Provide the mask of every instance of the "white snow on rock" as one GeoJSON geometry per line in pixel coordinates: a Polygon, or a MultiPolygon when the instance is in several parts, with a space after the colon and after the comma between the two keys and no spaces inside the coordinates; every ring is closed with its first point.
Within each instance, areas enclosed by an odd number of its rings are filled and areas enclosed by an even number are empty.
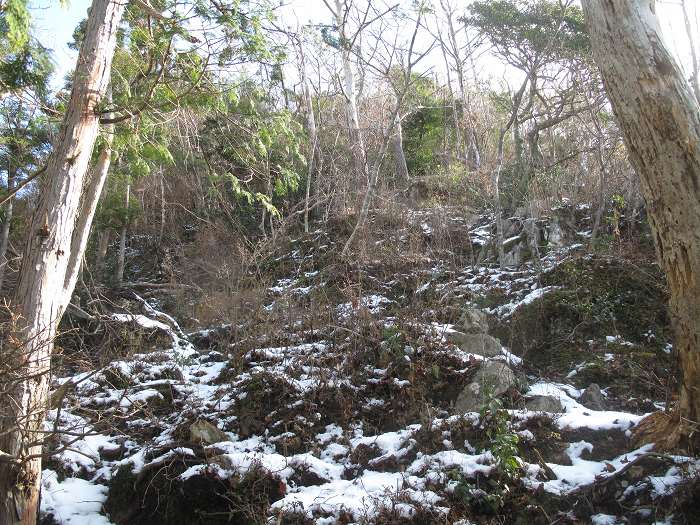
{"type": "Polygon", "coordinates": [[[59,522],[65,525],[112,525],[105,515],[101,514],[102,506],[107,496],[107,486],[76,478],[67,478],[59,483],[57,472],[47,469],[42,472],[41,513],[52,513],[59,522]]]}
{"type": "Polygon", "coordinates": [[[500,317],[509,317],[519,308],[525,305],[532,303],[547,294],[560,288],[556,286],[546,286],[548,287],[538,288],[527,294],[518,301],[505,304],[491,309],[486,309],[489,313],[497,315],[500,317]]]}

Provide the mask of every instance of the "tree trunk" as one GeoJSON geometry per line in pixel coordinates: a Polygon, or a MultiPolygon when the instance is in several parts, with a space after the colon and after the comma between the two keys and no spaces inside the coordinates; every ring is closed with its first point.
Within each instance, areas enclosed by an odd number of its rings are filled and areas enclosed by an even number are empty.
{"type": "Polygon", "coordinates": [[[477,138],[474,125],[472,121],[472,126],[470,134],[469,144],[470,160],[470,165],[473,169],[477,170],[481,168],[481,155],[477,138]]]}
{"type": "MultiPolygon", "coordinates": [[[[517,117],[525,90],[530,78],[526,78],[519,89],[512,98],[512,107],[510,116],[508,122],[500,129],[497,150],[497,169],[493,170],[491,180],[494,190],[494,200],[496,220],[496,244],[499,266],[502,270],[504,267],[505,255],[503,246],[504,238],[503,220],[502,199],[500,192],[500,177],[504,160],[504,149],[505,137],[512,126],[517,126],[517,117]]],[[[519,145],[519,132],[514,132],[514,140],[516,147],[522,149],[522,144],[519,145]]]]}
{"type": "MultiPolygon", "coordinates": [[[[359,232],[366,222],[369,214],[370,205],[376,191],[381,166],[395,130],[396,123],[400,123],[399,113],[402,103],[411,84],[411,77],[412,69],[416,62],[413,61],[413,47],[416,35],[421,22],[421,15],[419,11],[411,40],[407,52],[407,62],[403,74],[402,89],[395,91],[395,104],[389,119],[387,128],[383,130],[382,140],[377,157],[374,161],[369,175],[367,189],[364,196],[357,221],[341,252],[341,257],[346,258],[359,232]]],[[[368,168],[366,158],[364,158],[365,172],[368,168]]],[[[340,7],[340,0],[336,0],[336,5],[340,7]]]]}
{"type": "Polygon", "coordinates": [[[348,40],[345,28],[345,11],[347,7],[339,0],[335,0],[335,17],[340,36],[340,40],[342,48],[343,78],[343,94],[345,98],[352,161],[356,179],[355,184],[361,184],[368,181],[368,169],[364,142],[359,123],[355,82],[350,56],[352,51],[346,48],[348,40]]]}
{"type": "Polygon", "coordinates": [[[109,245],[111,234],[111,229],[106,229],[99,232],[98,235],[97,247],[95,261],[95,277],[98,282],[102,282],[105,277],[105,260],[109,245]]]}
{"type": "MultiPolygon", "coordinates": [[[[14,197],[10,197],[5,207],[5,214],[0,237],[0,291],[4,282],[4,278],[8,263],[7,255],[7,251],[9,243],[10,228],[13,215],[13,211],[14,197]]],[[[14,187],[16,176],[16,170],[11,160],[8,167],[7,184],[7,190],[10,195],[14,187]]]]}
{"type": "Polygon", "coordinates": [[[107,88],[116,41],[116,33],[126,3],[109,0],[94,0],[91,9],[76,67],[71,95],[64,119],[49,159],[39,202],[29,226],[22,264],[12,304],[21,317],[16,335],[21,344],[13,351],[6,345],[4,358],[15,371],[12,377],[6,378],[0,406],[0,524],[35,525],[38,510],[43,437],[39,431],[44,417],[48,396],[50,359],[57,326],[71,298],[84,252],[102,180],[96,175],[88,181],[88,165],[99,128],[97,110],[107,88]]]}
{"type": "Polygon", "coordinates": [[[298,40],[297,44],[303,96],[304,100],[306,117],[307,131],[309,137],[310,149],[309,154],[306,187],[304,217],[304,229],[305,233],[309,233],[309,218],[312,214],[316,204],[311,205],[312,195],[312,187],[318,188],[318,183],[313,183],[317,173],[317,160],[320,154],[319,149],[316,123],[313,106],[313,101],[307,76],[305,56],[302,42],[298,40]]]}
{"type": "Polygon", "coordinates": [[[128,212],[130,201],[130,183],[127,183],[126,190],[125,204],[127,212],[127,216],[121,229],[120,236],[119,250],[117,259],[117,263],[115,275],[115,282],[120,285],[123,281],[125,267],[125,262],[126,242],[128,230],[128,212]]]}
{"type": "Polygon", "coordinates": [[[410,181],[410,178],[404,151],[403,146],[402,127],[400,115],[396,114],[394,129],[395,132],[392,138],[392,147],[394,156],[396,176],[397,180],[406,182],[410,181]]]}
{"type": "Polygon", "coordinates": [[[464,67],[461,56],[461,47],[457,40],[457,35],[454,26],[455,10],[449,1],[441,0],[440,4],[442,9],[445,14],[445,19],[447,24],[449,41],[453,58],[459,91],[459,105],[455,101],[453,105],[455,112],[455,117],[459,131],[459,135],[464,136],[464,141],[459,141],[457,145],[458,149],[458,154],[464,164],[465,169],[469,169],[469,159],[470,143],[467,143],[468,132],[462,133],[462,127],[464,123],[465,108],[467,107],[467,102],[465,92],[464,67]]]}
{"type": "Polygon", "coordinates": [[[641,180],[659,260],[666,273],[670,294],[670,310],[674,332],[675,349],[679,357],[682,375],[679,406],[680,423],[672,434],[664,435],[666,447],[681,443],[697,428],[700,418],[700,259],[700,109],[689,86],[680,69],[663,44],[660,28],[654,12],[654,2],[650,0],[583,0],[583,7],[589,26],[594,56],[601,71],[614,112],[622,130],[631,161],[641,180]]]}
{"type": "Polygon", "coordinates": [[[161,167],[159,171],[160,187],[160,220],[159,239],[159,243],[162,239],[164,234],[166,219],[166,210],[165,187],[165,180],[163,168],[161,167]]]}

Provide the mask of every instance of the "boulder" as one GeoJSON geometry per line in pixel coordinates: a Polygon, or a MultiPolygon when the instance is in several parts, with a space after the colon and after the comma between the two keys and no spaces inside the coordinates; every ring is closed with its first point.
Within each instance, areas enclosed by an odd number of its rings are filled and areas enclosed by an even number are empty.
{"type": "Polygon", "coordinates": [[[484,333],[484,334],[488,332],[488,322],[487,315],[481,310],[473,308],[467,308],[459,319],[460,326],[465,333],[469,334],[484,333]]]}
{"type": "Polygon", "coordinates": [[[451,332],[446,335],[447,341],[456,345],[465,352],[480,355],[486,357],[493,357],[501,355],[502,346],[499,340],[487,334],[481,333],[473,333],[451,332]]]}
{"type": "Polygon", "coordinates": [[[521,231],[521,234],[507,239],[503,241],[504,256],[503,265],[511,267],[517,267],[521,265],[527,257],[527,238],[521,231]]]}
{"type": "Polygon", "coordinates": [[[191,424],[189,429],[191,442],[200,443],[208,445],[225,441],[230,441],[229,436],[224,432],[208,421],[201,419],[199,419],[191,424]]]}
{"type": "Polygon", "coordinates": [[[561,247],[566,246],[572,243],[576,237],[576,220],[574,214],[574,208],[567,204],[552,209],[552,217],[549,225],[548,240],[549,245],[555,247],[561,247]]]}
{"type": "Polygon", "coordinates": [[[453,413],[458,414],[462,414],[466,412],[478,411],[488,401],[489,397],[495,397],[504,393],[510,388],[516,385],[517,380],[514,373],[507,364],[501,361],[484,361],[481,365],[474,377],[472,382],[466,386],[455,401],[453,413]]]}
{"type": "Polygon", "coordinates": [[[542,412],[563,412],[563,408],[560,399],[551,396],[537,395],[538,396],[533,396],[527,400],[525,406],[527,410],[542,412]]]}
{"type": "Polygon", "coordinates": [[[523,227],[523,230],[527,237],[528,246],[532,256],[539,260],[540,254],[539,246],[544,243],[543,242],[542,228],[536,218],[530,218],[525,220],[523,227]]]}
{"type": "Polygon", "coordinates": [[[605,400],[599,385],[592,383],[587,387],[579,398],[579,402],[586,407],[592,410],[605,410],[605,400]]]}

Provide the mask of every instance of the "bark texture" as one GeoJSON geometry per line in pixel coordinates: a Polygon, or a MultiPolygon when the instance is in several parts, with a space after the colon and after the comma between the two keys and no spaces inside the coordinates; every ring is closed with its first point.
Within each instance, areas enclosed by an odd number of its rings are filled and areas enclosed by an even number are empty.
{"type": "Polygon", "coordinates": [[[13,302],[17,313],[21,316],[15,336],[18,345],[5,341],[1,358],[15,370],[14,375],[4,379],[0,393],[0,524],[35,525],[37,517],[41,469],[42,436],[39,430],[44,417],[48,396],[50,359],[58,323],[68,304],[74,288],[103,180],[97,173],[88,179],[88,164],[99,129],[98,108],[108,86],[117,30],[126,3],[112,0],[93,0],[83,42],[79,55],[70,99],[64,119],[47,166],[45,181],[36,211],[31,222],[13,302]]]}
{"type": "MultiPolygon", "coordinates": [[[[4,218],[0,235],[0,289],[2,289],[4,278],[7,268],[8,262],[7,253],[9,242],[11,223],[13,216],[14,197],[11,197],[6,204],[4,218]]],[[[16,176],[16,169],[10,160],[10,166],[8,166],[7,185],[8,194],[14,190],[16,176]]]]}
{"type": "Polygon", "coordinates": [[[659,260],[666,273],[670,292],[670,308],[677,352],[682,372],[679,407],[680,423],[673,434],[665,436],[668,447],[692,435],[700,420],[700,268],[700,108],[680,69],[663,44],[653,0],[583,0],[583,6],[589,27],[594,55],[601,71],[614,112],[622,129],[632,163],[641,180],[659,260]]]}

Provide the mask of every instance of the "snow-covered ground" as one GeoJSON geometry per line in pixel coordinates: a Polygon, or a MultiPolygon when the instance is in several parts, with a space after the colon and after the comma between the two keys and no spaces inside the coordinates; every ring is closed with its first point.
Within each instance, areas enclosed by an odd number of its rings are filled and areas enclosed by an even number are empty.
{"type": "MultiPolygon", "coordinates": [[[[561,499],[589,484],[619,475],[632,462],[650,453],[651,446],[621,450],[608,458],[595,454],[598,443],[579,438],[565,443],[561,435],[604,437],[607,431],[628,436],[644,414],[590,409],[580,402],[583,391],[571,384],[529,377],[524,396],[544,396],[558,400],[563,410],[547,414],[515,407],[507,409],[509,431],[518,436],[517,479],[504,478],[488,437],[483,413],[450,413],[450,401],[415,399],[427,383],[447,390],[460,386],[448,384],[468,377],[483,360],[502,360],[517,370],[524,362],[504,348],[500,356],[484,356],[456,348],[445,335],[459,328],[449,323],[398,320],[388,284],[382,293],[368,290],[354,300],[333,305],[334,316],[343,327],[289,327],[288,344],[267,346],[263,343],[238,353],[191,344],[190,340],[209,338],[208,330],[185,336],[172,318],[149,305],[144,315],[114,314],[110,320],[141,330],[162,332],[173,345],[111,363],[107,369],[56,379],[55,386],[73,382],[60,410],[50,411],[45,427],[66,430],[55,448],[59,450],[43,471],[41,509],[61,525],[117,525],[105,506],[117,472],[131,471],[144,499],[150,495],[143,481],[167,468],[170,484],[182,486],[193,479],[241,479],[253,472],[264,472],[279,482],[279,493],[266,511],[270,523],[281,523],[284,516],[303,517],[309,523],[381,523],[382,512],[407,521],[427,511],[439,523],[450,523],[464,486],[475,499],[489,477],[535,498],[545,493],[561,499]],[[534,423],[543,425],[564,444],[556,462],[523,453],[540,445],[534,423]],[[384,333],[385,342],[371,351],[351,342],[366,344],[358,319],[384,333]],[[193,424],[204,419],[210,427],[205,437],[193,438],[193,424]],[[395,344],[399,326],[409,326],[413,338],[395,344]]],[[[418,294],[471,296],[498,288],[503,292],[505,302],[486,311],[502,319],[557,288],[540,285],[536,269],[503,271],[490,267],[468,268],[445,280],[438,265],[424,275],[414,291],[418,294]]],[[[697,473],[698,464],[690,458],[674,457],[665,472],[644,476],[627,486],[627,493],[648,491],[653,504],[685,479],[697,473]]],[[[276,281],[269,289],[268,312],[284,307],[291,296],[302,299],[327,285],[319,271],[303,271],[276,281]]],[[[625,514],[589,514],[589,523],[626,523],[625,514]]],[[[566,255],[565,250],[542,260],[551,269],[566,255]]],[[[433,229],[421,222],[421,229],[427,236],[433,229]]],[[[306,257],[296,252],[291,255],[302,262],[306,257]]],[[[476,239],[487,235],[482,227],[476,239]]]]}

